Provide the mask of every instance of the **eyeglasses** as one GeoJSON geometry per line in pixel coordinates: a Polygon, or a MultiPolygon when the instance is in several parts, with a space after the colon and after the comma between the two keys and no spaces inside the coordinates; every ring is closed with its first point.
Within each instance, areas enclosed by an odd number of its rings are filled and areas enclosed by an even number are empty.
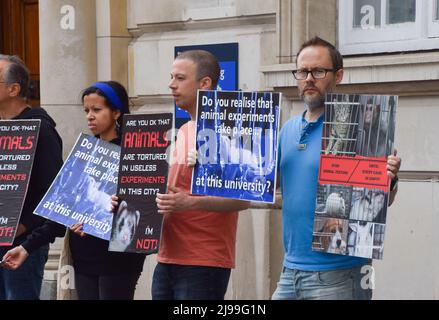
{"type": "Polygon", "coordinates": [[[308,74],[312,73],[311,74],[314,79],[321,79],[325,78],[327,73],[329,72],[333,72],[337,71],[336,69],[316,68],[315,69],[309,70],[301,69],[293,70],[292,72],[296,80],[303,80],[307,79],[308,74]]]}

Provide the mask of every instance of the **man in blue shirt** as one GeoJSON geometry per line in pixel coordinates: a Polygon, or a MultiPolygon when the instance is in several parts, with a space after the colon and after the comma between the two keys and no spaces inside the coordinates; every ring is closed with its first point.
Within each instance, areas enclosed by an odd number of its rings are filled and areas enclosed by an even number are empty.
{"type": "MultiPolygon", "coordinates": [[[[271,299],[371,299],[372,290],[361,286],[361,280],[364,275],[361,271],[362,267],[370,264],[370,259],[311,251],[312,239],[322,132],[325,94],[333,91],[343,78],[343,63],[342,56],[334,46],[322,39],[316,37],[303,44],[296,57],[297,70],[293,71],[298,87],[300,97],[305,102],[306,108],[304,113],[287,121],[281,130],[279,144],[279,164],[280,182],[283,200],[283,238],[285,251],[283,269],[277,288],[271,299]]],[[[389,156],[387,164],[388,175],[392,180],[389,204],[393,202],[397,189],[397,175],[401,162],[395,151],[394,155],[389,156]]]]}

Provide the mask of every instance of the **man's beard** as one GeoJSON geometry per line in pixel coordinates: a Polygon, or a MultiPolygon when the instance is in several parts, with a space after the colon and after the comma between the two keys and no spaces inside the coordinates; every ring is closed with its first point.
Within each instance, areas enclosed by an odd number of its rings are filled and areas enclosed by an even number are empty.
{"type": "Polygon", "coordinates": [[[302,92],[301,97],[307,107],[311,110],[317,109],[322,107],[324,106],[325,98],[319,91],[318,94],[319,95],[313,96],[306,95],[303,93],[302,92]]]}

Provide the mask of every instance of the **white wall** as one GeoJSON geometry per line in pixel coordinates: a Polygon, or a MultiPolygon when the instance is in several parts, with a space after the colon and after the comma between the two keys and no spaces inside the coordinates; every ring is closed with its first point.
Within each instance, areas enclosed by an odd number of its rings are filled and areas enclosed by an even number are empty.
{"type": "Polygon", "coordinates": [[[128,28],[135,28],[140,25],[146,24],[178,22],[192,20],[202,20],[224,18],[228,18],[276,13],[276,0],[187,0],[183,1],[177,0],[128,0],[128,28]]]}
{"type": "Polygon", "coordinates": [[[401,182],[399,186],[397,201],[392,205],[388,212],[384,254],[384,259],[380,261],[374,261],[373,265],[375,270],[375,289],[373,299],[439,299],[439,250],[437,244],[439,240],[439,235],[437,231],[439,227],[439,184],[431,182],[401,182]]]}

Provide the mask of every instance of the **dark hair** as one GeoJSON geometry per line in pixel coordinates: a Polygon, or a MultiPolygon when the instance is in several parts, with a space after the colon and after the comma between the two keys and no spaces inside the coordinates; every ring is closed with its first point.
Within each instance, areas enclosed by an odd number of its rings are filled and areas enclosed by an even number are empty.
{"type": "Polygon", "coordinates": [[[296,56],[296,64],[300,54],[305,48],[313,46],[318,46],[327,48],[330,54],[333,66],[333,69],[338,70],[343,69],[343,60],[342,56],[335,46],[325,40],[324,40],[317,36],[316,36],[303,43],[296,56]]]}
{"type": "Polygon", "coordinates": [[[207,51],[203,50],[189,50],[181,53],[176,57],[176,60],[188,59],[194,62],[197,66],[197,80],[201,80],[204,77],[209,77],[212,81],[212,89],[216,89],[220,74],[220,67],[218,61],[214,55],[207,51]]]}
{"type": "Polygon", "coordinates": [[[3,80],[9,85],[16,83],[20,84],[20,89],[19,96],[23,98],[27,98],[28,93],[29,89],[30,77],[30,73],[28,69],[22,60],[18,56],[12,55],[6,55],[0,54],[0,60],[6,61],[10,62],[6,69],[3,76],[3,80]]]}
{"type": "Polygon", "coordinates": [[[99,81],[102,83],[106,84],[112,88],[115,92],[121,101],[122,105],[122,110],[116,107],[106,95],[103,91],[93,86],[93,85],[85,89],[82,93],[81,101],[84,102],[84,97],[94,93],[104,98],[106,103],[106,105],[110,107],[110,109],[120,111],[121,114],[117,121],[120,127],[122,124],[122,115],[130,113],[129,106],[129,99],[128,94],[124,86],[119,83],[115,81],[99,81]]]}

